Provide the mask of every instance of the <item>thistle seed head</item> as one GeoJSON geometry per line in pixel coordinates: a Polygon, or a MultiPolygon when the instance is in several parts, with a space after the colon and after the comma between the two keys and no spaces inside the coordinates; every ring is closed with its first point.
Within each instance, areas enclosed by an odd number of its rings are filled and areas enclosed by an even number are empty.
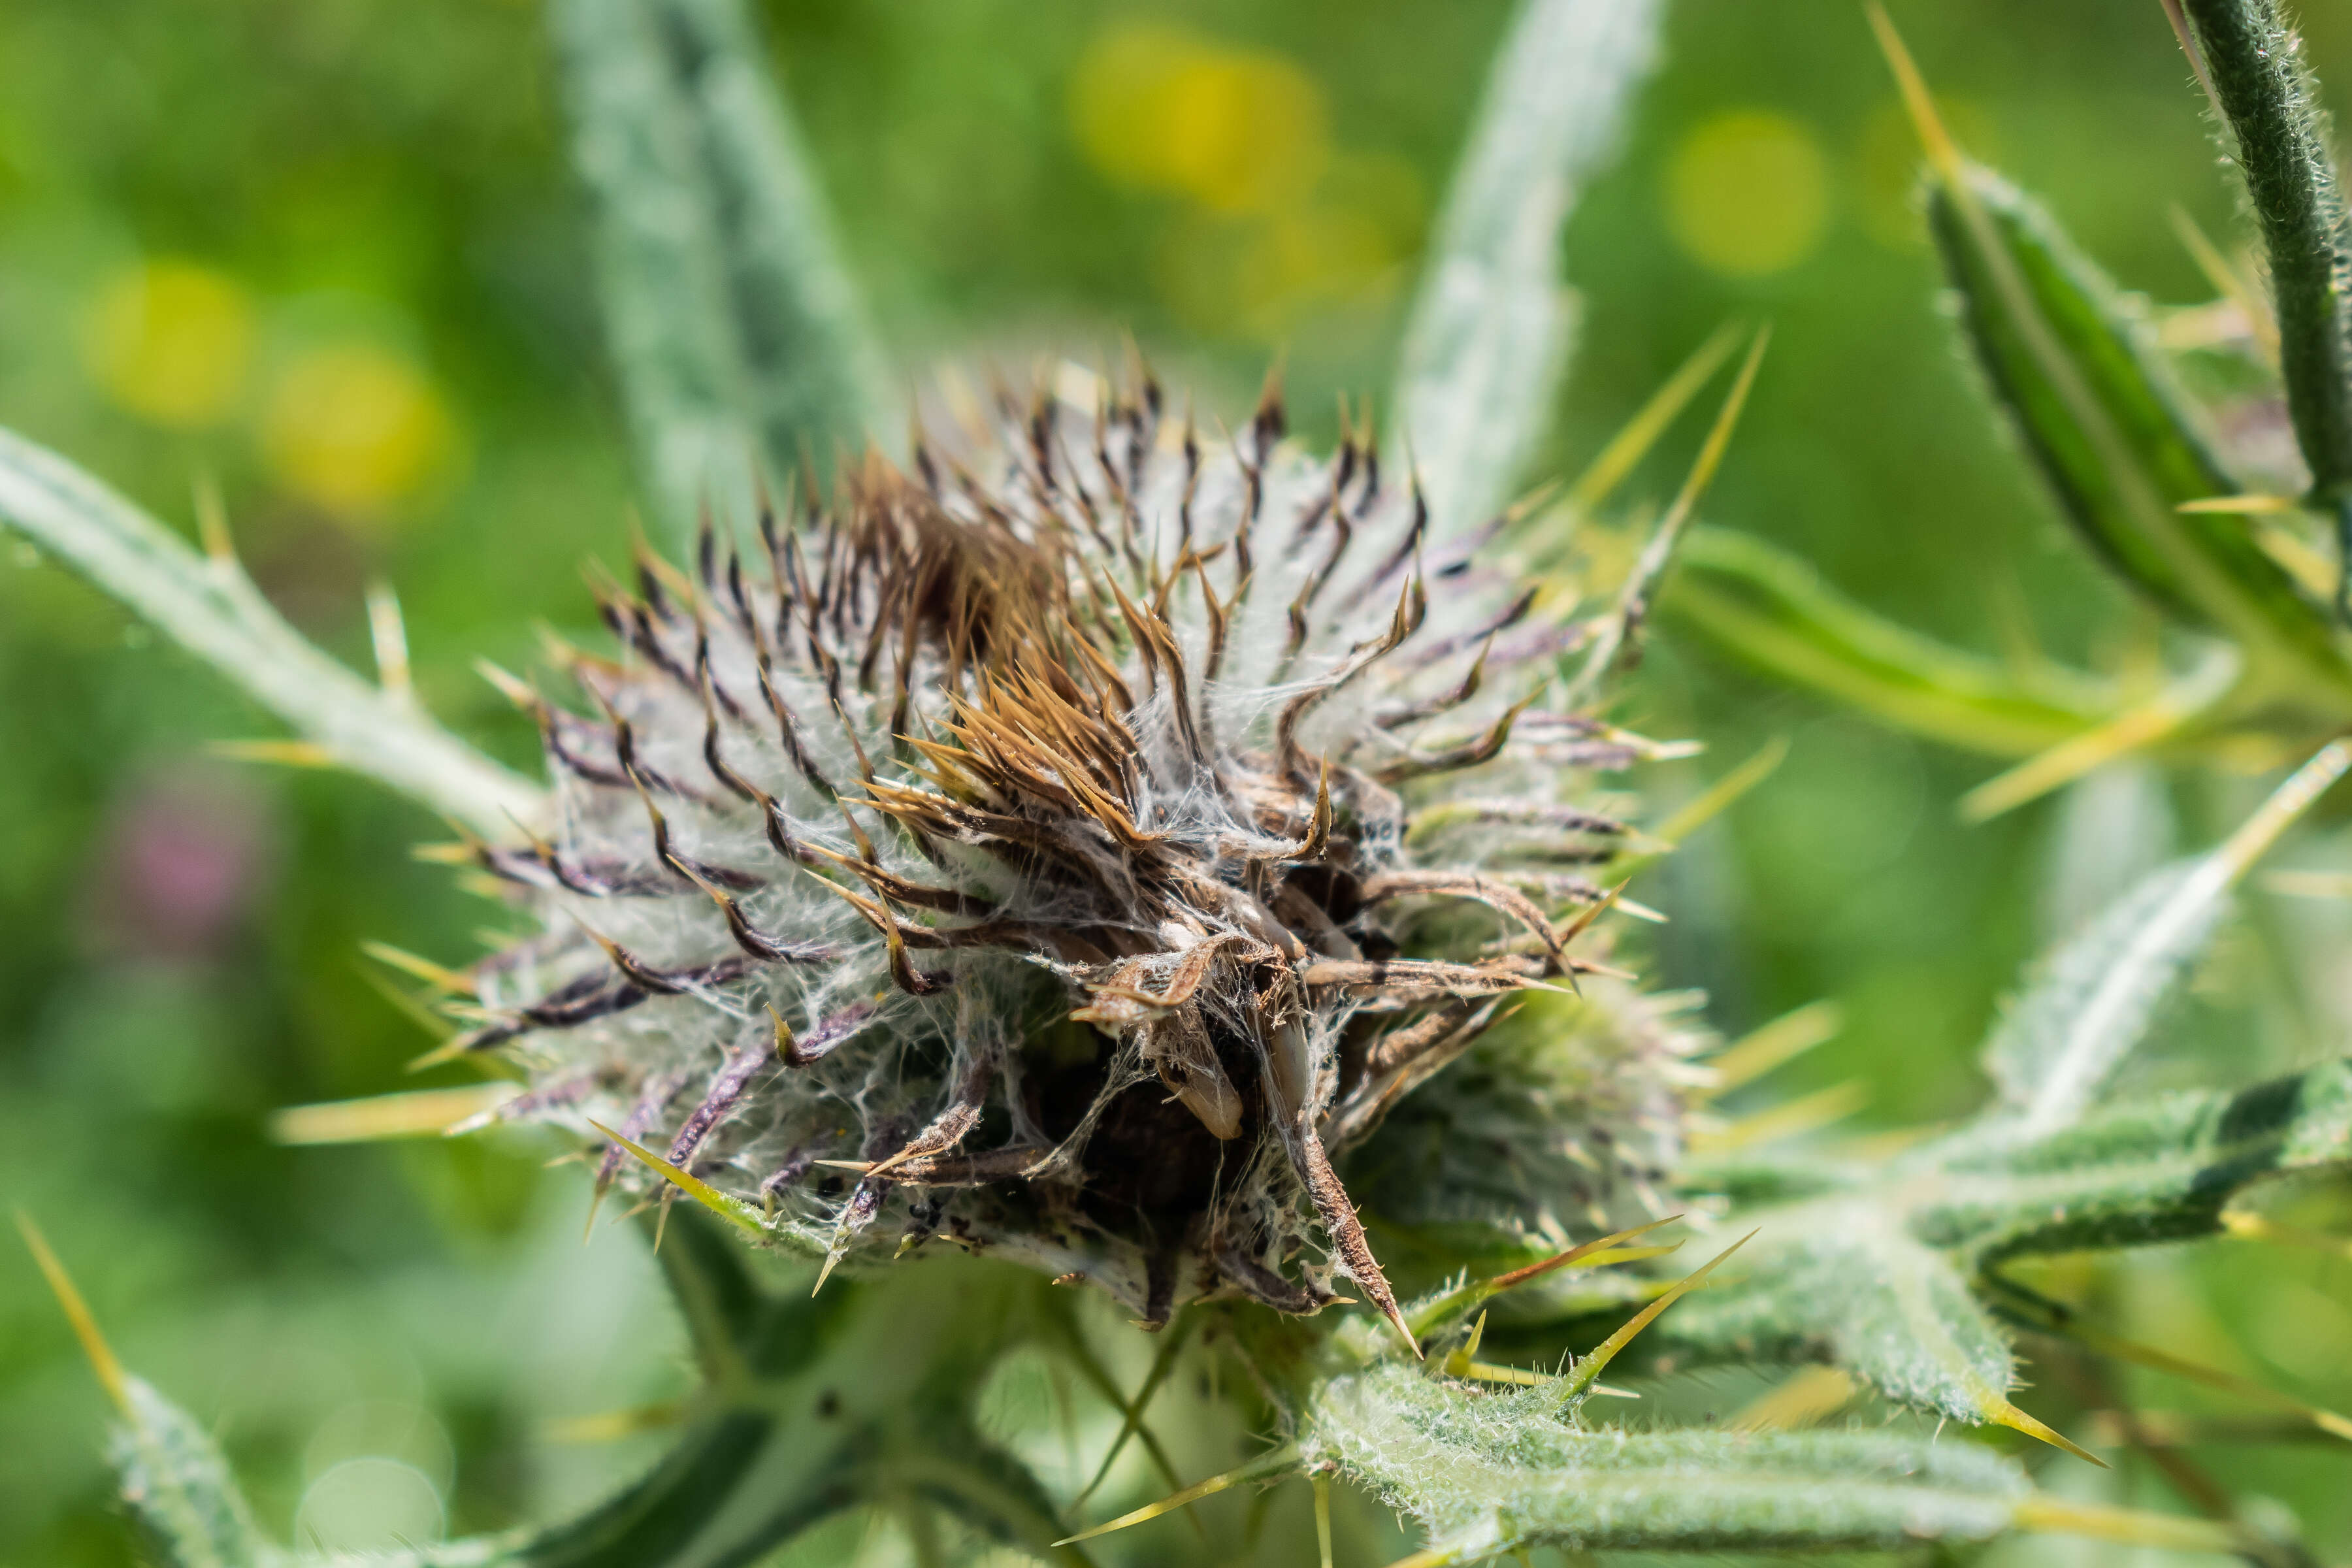
{"type": "MultiPolygon", "coordinates": [[[[839,1261],[939,1238],[1099,1284],[1150,1322],[1184,1300],[1225,1292],[1308,1313],[1346,1277],[1393,1318],[1392,1298],[1334,1164],[1523,1001],[1606,972],[1605,864],[1625,828],[1576,792],[1661,748],[1544,699],[1601,626],[1547,605],[1481,560],[1481,539],[1433,541],[1416,487],[1383,472],[1368,437],[1316,463],[1286,445],[1276,395],[1231,440],[1205,440],[1146,374],[1086,409],[1052,394],[1010,398],[960,457],[919,447],[909,473],[868,458],[825,500],[763,518],[754,560],[706,536],[690,572],[641,555],[632,584],[597,590],[620,658],[556,650],[583,700],[562,707],[501,676],[541,726],[559,816],[524,847],[472,847],[481,866],[515,884],[543,929],[478,965],[477,1025],[457,1048],[506,1053],[531,1079],[501,1117],[612,1127],[761,1211],[773,1234],[839,1261]]],[[[1618,1211],[1673,1152],[1682,1046],[1671,1030],[1620,1031],[1604,1051],[1589,1027],[1463,1072],[1464,1095],[1401,1125],[1481,1175],[1457,1202],[1517,1226],[1552,1209],[1618,1211]],[[1532,1183],[1498,1206],[1477,1193],[1532,1183]]],[[[605,1142],[598,1185],[645,1176],[605,1142]]]]}

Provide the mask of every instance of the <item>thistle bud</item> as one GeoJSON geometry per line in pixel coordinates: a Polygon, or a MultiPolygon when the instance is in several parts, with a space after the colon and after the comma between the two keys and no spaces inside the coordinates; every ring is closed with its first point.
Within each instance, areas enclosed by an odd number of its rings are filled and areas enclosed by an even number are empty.
{"type": "MultiPolygon", "coordinates": [[[[558,816],[523,848],[478,847],[480,865],[518,885],[544,930],[478,965],[477,1025],[456,1048],[506,1053],[531,1077],[505,1116],[614,1131],[758,1211],[772,1236],[828,1259],[882,1258],[933,1237],[1097,1284],[1149,1322],[1201,1296],[1236,1295],[1303,1314],[1332,1300],[1340,1276],[1395,1320],[1394,1301],[1336,1164],[1430,1079],[1461,1081],[1405,1134],[1463,1140],[1453,1163],[1531,1183],[1510,1216],[1614,1209],[1672,1154],[1683,1041],[1664,1026],[1528,1037],[1475,1071],[1450,1068],[1531,994],[1559,1004],[1606,964],[1604,864],[1626,830],[1575,791],[1660,749],[1546,697],[1601,625],[1542,605],[1469,541],[1432,540],[1422,500],[1351,433],[1326,463],[1286,445],[1276,396],[1228,443],[1171,420],[1148,375],[1082,409],[1051,395],[1002,403],[998,426],[955,456],[919,447],[908,473],[873,458],[761,525],[751,560],[707,533],[688,569],[643,556],[630,584],[598,588],[618,659],[558,649],[580,700],[563,706],[508,682],[541,727],[558,816]]],[[[598,1184],[649,1178],[607,1142],[598,1184]]]]}

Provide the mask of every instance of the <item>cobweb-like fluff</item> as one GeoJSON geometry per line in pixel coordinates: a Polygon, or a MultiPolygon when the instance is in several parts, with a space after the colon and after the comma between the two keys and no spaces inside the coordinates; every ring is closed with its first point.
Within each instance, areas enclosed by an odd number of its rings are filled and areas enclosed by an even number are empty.
{"type": "MultiPolygon", "coordinates": [[[[455,1050],[504,1052],[530,1079],[498,1118],[553,1122],[601,1140],[599,1186],[653,1180],[591,1126],[610,1127],[758,1210],[773,1236],[839,1261],[939,1238],[1099,1284],[1153,1322],[1181,1301],[1223,1292],[1309,1313],[1344,1274],[1393,1318],[1392,1297],[1333,1163],[1535,987],[1566,991],[1596,971],[1607,893],[1594,877],[1627,830],[1578,792],[1663,749],[1548,697],[1595,644],[1625,632],[1622,609],[1581,619],[1480,563],[1481,539],[1433,542],[1419,496],[1351,435],[1327,464],[1297,453],[1272,395],[1234,441],[1205,443],[1147,376],[1083,409],[1050,395],[1003,401],[1001,424],[959,459],[919,449],[908,474],[872,458],[784,520],[763,516],[755,560],[705,541],[691,574],[642,557],[633,587],[599,590],[619,661],[561,650],[583,701],[568,709],[505,677],[541,724],[560,817],[524,849],[470,846],[480,865],[515,884],[544,929],[478,965],[478,1014],[455,1050]]],[[[1682,1046],[1671,1032],[1584,1031],[1608,1050],[1561,1049],[1479,1068],[1476,1082],[1545,1080],[1518,1121],[1454,1097],[1472,1136],[1515,1138],[1518,1168],[1576,1189],[1525,1194],[1526,1208],[1605,1209],[1673,1154],[1682,1046]]]]}

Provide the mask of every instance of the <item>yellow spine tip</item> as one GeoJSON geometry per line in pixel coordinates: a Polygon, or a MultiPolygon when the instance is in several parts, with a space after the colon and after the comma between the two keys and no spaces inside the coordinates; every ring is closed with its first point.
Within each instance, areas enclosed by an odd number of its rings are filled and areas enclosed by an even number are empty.
{"type": "Polygon", "coordinates": [[[1961,153],[1942,121],[1923,77],[1898,32],[1877,0],[1867,0],[1865,10],[1880,47],[1897,82],[1898,89],[1927,155],[1940,178],[1957,185],[1963,174],[1961,153]]]}
{"type": "Polygon", "coordinates": [[[21,1207],[13,1212],[20,1236],[58,1303],[97,1378],[120,1414],[127,1419],[134,1417],[125,1372],[103,1337],[82,1296],[37,1225],[21,1207]]]}
{"type": "Polygon", "coordinates": [[[2040,1420],[2004,1400],[2000,1400],[1987,1413],[1988,1419],[1994,1423],[2022,1433],[2103,1468],[2110,1468],[2106,1462],[2072,1441],[2040,1420]]]}

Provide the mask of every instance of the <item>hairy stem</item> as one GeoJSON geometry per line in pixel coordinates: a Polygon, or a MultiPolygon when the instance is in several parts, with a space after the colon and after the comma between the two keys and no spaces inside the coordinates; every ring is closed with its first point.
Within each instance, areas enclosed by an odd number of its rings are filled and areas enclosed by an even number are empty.
{"type": "Polygon", "coordinates": [[[2315,85],[2273,0],[2184,0],[2213,89],[2236,137],[2239,160],[2270,263],[2291,419],[2314,481],[2312,500],[2352,525],[2352,238],[2315,85]]]}

